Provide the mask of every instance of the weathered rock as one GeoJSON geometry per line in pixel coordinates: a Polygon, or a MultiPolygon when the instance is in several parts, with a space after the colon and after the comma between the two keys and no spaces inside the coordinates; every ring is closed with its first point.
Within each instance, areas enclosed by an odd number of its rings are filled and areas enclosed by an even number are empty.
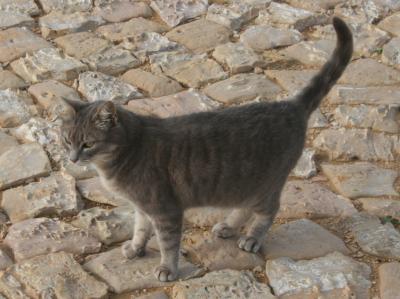
{"type": "Polygon", "coordinates": [[[346,1],[335,6],[334,11],[333,9],[334,15],[335,15],[342,18],[348,25],[359,24],[364,24],[368,23],[367,21],[367,17],[364,12],[361,6],[361,1],[357,0],[355,1],[346,1]]]}
{"type": "Polygon", "coordinates": [[[297,7],[315,12],[318,12],[334,8],[336,5],[341,3],[345,1],[346,0],[316,0],[312,1],[292,0],[288,0],[287,3],[295,7],[297,7]]]}
{"type": "Polygon", "coordinates": [[[61,170],[69,174],[75,178],[77,180],[82,180],[92,178],[98,175],[97,172],[92,165],[88,164],[89,165],[77,165],[77,164],[70,161],[69,157],[64,157],[61,161],[61,170]]]}
{"type": "Polygon", "coordinates": [[[280,85],[288,92],[289,96],[293,96],[303,89],[311,80],[317,73],[317,71],[311,70],[266,70],[265,73],[269,78],[276,81],[280,85]]]}
{"type": "Polygon", "coordinates": [[[2,131],[0,131],[0,156],[11,148],[18,145],[19,144],[16,138],[7,134],[2,131]]]}
{"type": "Polygon", "coordinates": [[[400,10],[400,3],[396,0],[364,0],[362,3],[362,7],[367,17],[367,18],[370,23],[374,23],[384,17],[390,14],[390,12],[394,12],[400,10]]]}
{"type": "Polygon", "coordinates": [[[383,217],[390,216],[397,219],[400,219],[400,201],[396,200],[377,198],[359,198],[358,201],[361,202],[363,209],[369,213],[370,214],[375,215],[379,217],[383,217]]]}
{"type": "Polygon", "coordinates": [[[99,252],[101,244],[97,239],[91,236],[85,231],[77,228],[69,224],[62,222],[57,219],[41,218],[35,218],[22,221],[14,224],[9,228],[8,236],[4,239],[4,243],[12,249],[16,260],[19,261],[47,253],[63,251],[75,254],[85,254],[99,252]]]}
{"type": "Polygon", "coordinates": [[[312,183],[305,181],[296,180],[287,182],[281,197],[281,206],[277,217],[282,218],[305,218],[343,217],[351,215],[357,211],[352,204],[351,201],[341,196],[337,195],[328,189],[316,183],[312,183]]]}
{"type": "Polygon", "coordinates": [[[22,27],[33,27],[33,26],[35,22],[33,18],[32,19],[29,15],[18,13],[20,12],[13,12],[1,11],[0,9],[0,29],[6,29],[8,28],[17,26],[22,27]]]}
{"type": "Polygon", "coordinates": [[[65,34],[84,31],[91,31],[98,27],[106,22],[98,15],[85,12],[76,12],[72,14],[65,14],[58,11],[54,11],[49,14],[44,16],[39,19],[39,24],[41,28],[41,32],[43,37],[48,38],[54,38],[65,34]]]}
{"type": "Polygon", "coordinates": [[[36,111],[32,105],[33,104],[31,98],[25,93],[20,93],[7,89],[5,90],[0,90],[0,127],[14,127],[26,122],[32,115],[36,114],[36,111]]]}
{"type": "Polygon", "coordinates": [[[73,58],[63,54],[59,49],[51,48],[45,48],[47,49],[42,49],[30,55],[28,54],[25,58],[21,58],[11,63],[12,70],[27,81],[34,82],[42,81],[47,79],[66,80],[72,80],[76,78],[80,72],[87,70],[87,66],[73,58]]]}
{"type": "Polygon", "coordinates": [[[128,202],[122,199],[116,197],[109,193],[102,185],[99,177],[95,177],[87,179],[78,181],[76,184],[79,191],[83,197],[92,201],[100,203],[107,204],[115,206],[119,206],[126,205],[128,202]]]}
{"type": "Polygon", "coordinates": [[[33,15],[37,15],[40,13],[40,9],[37,6],[34,0],[1,0],[0,3],[0,10],[3,11],[12,13],[16,13],[25,14],[33,16],[33,15]]]}
{"type": "MultiPolygon", "coordinates": [[[[400,88],[393,86],[362,87],[354,86],[338,85],[333,87],[332,91],[328,94],[328,101],[332,104],[357,104],[388,105],[392,104],[394,105],[398,105],[398,100],[400,96],[400,88]]],[[[375,70],[373,75],[376,75],[375,70]]]]}
{"type": "Polygon", "coordinates": [[[320,40],[316,41],[304,41],[297,44],[291,46],[281,51],[290,58],[300,61],[303,64],[309,66],[321,66],[327,62],[333,51],[335,47],[335,42],[332,40],[320,40]]]}
{"type": "Polygon", "coordinates": [[[219,103],[214,102],[209,98],[203,94],[190,89],[176,94],[166,96],[154,99],[143,99],[130,101],[128,104],[127,109],[139,114],[156,116],[164,118],[205,111],[216,109],[219,107],[219,103]]]}
{"type": "Polygon", "coordinates": [[[97,72],[86,72],[79,75],[79,87],[78,89],[90,102],[103,100],[108,101],[113,101],[119,104],[126,104],[129,100],[143,97],[143,95],[133,86],[118,79],[114,77],[110,76],[97,72]]]}
{"type": "Polygon", "coordinates": [[[12,222],[16,222],[31,218],[56,215],[64,216],[77,214],[80,209],[83,205],[76,193],[75,188],[75,182],[74,178],[68,175],[60,173],[54,173],[49,177],[43,178],[38,182],[34,182],[28,185],[6,190],[3,192],[1,206],[7,213],[12,222]]]}
{"type": "Polygon", "coordinates": [[[341,105],[336,108],[333,115],[334,119],[339,125],[344,126],[351,126],[363,128],[371,128],[374,130],[387,132],[392,133],[398,133],[400,129],[400,124],[397,118],[397,114],[399,113],[400,106],[389,105],[372,106],[368,106],[361,104],[362,105],[355,106],[341,105]]]}
{"type": "Polygon", "coordinates": [[[222,44],[229,42],[229,38],[232,32],[226,27],[216,23],[202,19],[201,19],[179,26],[166,34],[166,37],[171,40],[183,44],[187,48],[191,50],[195,53],[202,53],[211,50],[217,46],[217,45],[222,44]]]}
{"type": "Polygon", "coordinates": [[[202,208],[192,208],[185,211],[184,215],[186,220],[193,225],[200,227],[211,227],[217,223],[224,221],[225,217],[228,216],[231,211],[231,209],[226,208],[204,207],[202,208]]]}
{"type": "Polygon", "coordinates": [[[50,172],[51,168],[49,160],[46,154],[43,150],[41,146],[35,143],[16,146],[11,148],[0,156],[0,166],[1,170],[0,175],[0,190],[2,190],[19,185],[25,181],[47,175],[50,172]]]}
{"type": "Polygon", "coordinates": [[[236,104],[258,98],[272,100],[281,92],[281,88],[277,85],[263,76],[264,75],[252,74],[239,74],[220,82],[215,83],[205,88],[204,91],[207,95],[216,100],[226,104],[236,104]]]}
{"type": "Polygon", "coordinates": [[[238,30],[246,23],[250,21],[256,17],[259,10],[252,6],[246,3],[242,3],[239,1],[233,1],[230,5],[226,6],[219,4],[213,3],[208,9],[206,19],[213,22],[220,24],[229,28],[233,30],[238,30]]]}
{"type": "Polygon", "coordinates": [[[349,161],[356,159],[366,161],[376,161],[380,160],[389,161],[394,161],[395,159],[397,147],[399,146],[400,141],[398,136],[389,136],[382,133],[375,133],[368,129],[350,129],[341,128],[337,129],[327,129],[321,132],[313,141],[313,146],[328,155],[331,160],[349,161]]]}
{"type": "Polygon", "coordinates": [[[110,44],[107,40],[100,38],[90,32],[80,32],[76,33],[72,33],[55,39],[54,42],[65,51],[65,53],[78,59],[86,58],[94,54],[99,53],[103,51],[108,48],[110,44]]]}
{"type": "Polygon", "coordinates": [[[260,24],[271,25],[271,23],[280,27],[283,26],[287,28],[292,28],[299,31],[303,31],[308,28],[312,26],[324,24],[328,22],[328,18],[321,14],[316,14],[310,11],[298,8],[293,7],[284,3],[279,3],[273,2],[268,6],[267,10],[260,11],[255,23],[260,24]]]}
{"type": "Polygon", "coordinates": [[[203,61],[207,59],[207,54],[194,54],[176,51],[171,52],[163,52],[151,55],[150,55],[149,59],[151,64],[151,71],[156,74],[164,74],[171,70],[176,68],[189,62],[195,63],[203,61]]]}
{"type": "Polygon", "coordinates": [[[66,298],[83,299],[87,298],[100,299],[107,297],[107,286],[105,283],[98,281],[83,270],[81,266],[75,261],[72,255],[62,252],[39,256],[19,263],[6,270],[1,279],[0,288],[1,292],[14,298],[66,298]]]}
{"type": "Polygon", "coordinates": [[[82,60],[84,63],[88,64],[91,70],[101,72],[105,74],[112,75],[117,75],[129,69],[134,68],[140,65],[141,61],[131,54],[130,51],[118,48],[113,47],[98,53],[95,53],[82,60]]]}
{"type": "Polygon", "coordinates": [[[13,263],[12,259],[11,259],[5,251],[4,249],[0,248],[0,270],[3,270],[12,265],[13,263]]]}
{"type": "Polygon", "coordinates": [[[324,292],[342,288],[350,287],[355,292],[356,298],[365,299],[369,299],[369,289],[371,285],[369,278],[371,271],[370,267],[366,264],[354,260],[337,252],[334,252],[322,257],[309,260],[295,261],[285,257],[267,261],[266,271],[270,284],[274,291],[275,295],[279,296],[299,293],[309,289],[316,288],[320,291],[324,292]]]}
{"type": "Polygon", "coordinates": [[[255,26],[252,26],[247,29],[241,34],[240,41],[252,48],[256,51],[261,52],[273,48],[292,45],[299,42],[303,39],[301,33],[296,30],[290,29],[281,29],[273,27],[269,25],[259,25],[255,26]]]}
{"type": "Polygon", "coordinates": [[[296,260],[317,258],[336,251],[347,255],[351,252],[347,248],[342,240],[324,228],[313,222],[307,219],[300,219],[279,226],[275,229],[268,232],[266,242],[262,249],[262,253],[267,260],[283,257],[288,257],[296,260]]]}
{"type": "Polygon", "coordinates": [[[203,14],[207,11],[208,4],[208,0],[195,0],[191,1],[183,0],[153,0],[150,6],[154,9],[164,22],[170,27],[174,27],[183,22],[189,19],[195,18],[203,14]]]}
{"type": "MultiPolygon", "coordinates": [[[[158,287],[171,285],[171,282],[163,283],[154,278],[153,269],[158,266],[160,261],[160,255],[158,252],[151,250],[147,250],[146,255],[140,258],[128,260],[122,256],[121,248],[115,248],[115,249],[99,254],[84,264],[84,269],[90,272],[100,278],[108,284],[113,292],[120,293],[138,289],[158,287]]],[[[180,258],[179,265],[179,279],[186,280],[201,275],[204,271],[182,258],[180,258]]]]}
{"type": "Polygon", "coordinates": [[[385,45],[384,44],[382,55],[382,61],[387,64],[397,66],[395,67],[400,67],[400,37],[396,37],[398,38],[393,38],[390,42],[385,45]]]}
{"type": "Polygon", "coordinates": [[[27,29],[23,28],[11,28],[6,30],[0,31],[0,62],[3,63],[7,62],[12,61],[21,57],[28,53],[32,53],[40,49],[45,48],[51,47],[51,44],[46,41],[37,35],[33,33],[27,29]]]}
{"type": "Polygon", "coordinates": [[[27,87],[27,83],[26,83],[20,78],[13,73],[7,70],[0,70],[0,90],[7,89],[16,89],[23,88],[27,87]]]}
{"type": "Polygon", "coordinates": [[[292,175],[303,178],[309,178],[317,174],[317,172],[316,165],[314,159],[315,154],[315,150],[310,148],[305,148],[295,167],[292,171],[292,175]]]}
{"type": "Polygon", "coordinates": [[[130,38],[136,36],[145,32],[153,32],[162,33],[168,30],[167,27],[158,23],[140,17],[138,18],[134,18],[126,22],[104,25],[98,28],[97,32],[101,34],[106,38],[114,42],[118,42],[123,40],[125,38],[130,38]]]}
{"type": "Polygon", "coordinates": [[[133,208],[130,209],[126,207],[115,208],[111,210],[101,209],[103,208],[95,207],[90,209],[81,211],[75,220],[70,223],[73,225],[83,229],[100,240],[103,244],[109,245],[113,243],[125,241],[132,238],[134,223],[134,212],[133,208]]]}
{"type": "Polygon", "coordinates": [[[364,213],[357,213],[348,218],[345,223],[358,244],[364,252],[376,256],[390,258],[400,258],[400,232],[397,231],[390,222],[382,225],[378,217],[364,213]]]}
{"type": "Polygon", "coordinates": [[[325,163],[321,164],[321,167],[326,176],[327,176],[338,191],[345,196],[350,198],[389,195],[398,195],[393,186],[398,173],[397,171],[378,167],[371,163],[367,162],[356,162],[356,163],[336,165],[337,164],[329,164],[325,163]]]}
{"type": "Polygon", "coordinates": [[[264,63],[263,59],[250,48],[247,47],[241,43],[228,43],[216,47],[212,55],[218,62],[222,64],[226,64],[229,68],[230,72],[233,74],[252,71],[254,67],[263,67],[264,63]]]}
{"type": "Polygon", "coordinates": [[[378,270],[379,276],[379,284],[380,298],[383,299],[396,299],[396,298],[400,292],[400,287],[398,281],[400,281],[400,262],[390,262],[392,263],[387,263],[380,265],[378,270]]]}
{"type": "Polygon", "coordinates": [[[388,17],[381,21],[378,25],[378,27],[396,36],[400,36],[400,12],[398,12],[388,17]]]}
{"type": "Polygon", "coordinates": [[[152,11],[148,4],[144,2],[136,2],[120,1],[116,1],[109,4],[105,6],[99,8],[99,13],[106,21],[115,23],[116,22],[121,22],[126,21],[132,18],[143,17],[152,17],[152,11]]]}
{"type": "Polygon", "coordinates": [[[180,282],[175,285],[172,290],[172,297],[178,299],[222,298],[257,298],[272,299],[277,297],[272,295],[269,287],[265,284],[258,282],[252,273],[249,271],[222,270],[209,273],[202,277],[183,282],[180,282]]]}
{"type": "Polygon", "coordinates": [[[234,0],[234,2],[237,2],[244,3],[248,4],[253,7],[260,10],[268,7],[272,1],[273,0],[234,0]]]}
{"type": "Polygon", "coordinates": [[[156,292],[152,292],[146,295],[140,296],[136,298],[138,299],[170,299],[164,291],[154,291],[156,292]]]}
{"type": "Polygon", "coordinates": [[[329,126],[329,123],[325,116],[324,116],[319,108],[317,108],[310,116],[310,117],[308,121],[308,128],[324,128],[329,126]]]}
{"type": "Polygon", "coordinates": [[[63,11],[67,13],[70,13],[78,11],[87,11],[91,9],[92,7],[92,1],[90,0],[70,0],[66,1],[52,0],[39,0],[40,3],[45,13],[48,13],[52,11],[63,11]]]}
{"type": "Polygon", "coordinates": [[[134,69],[125,73],[121,78],[124,81],[145,91],[152,97],[159,97],[177,93],[183,90],[183,89],[179,83],[165,76],[161,75],[155,75],[149,72],[144,71],[139,69],[134,69]]]}
{"type": "Polygon", "coordinates": [[[242,250],[238,247],[236,239],[222,239],[214,236],[208,232],[193,234],[186,236],[187,241],[190,245],[187,249],[190,256],[202,264],[208,269],[212,271],[227,269],[232,269],[239,270],[250,269],[264,265],[264,260],[259,256],[255,254],[246,252],[242,250]]]}

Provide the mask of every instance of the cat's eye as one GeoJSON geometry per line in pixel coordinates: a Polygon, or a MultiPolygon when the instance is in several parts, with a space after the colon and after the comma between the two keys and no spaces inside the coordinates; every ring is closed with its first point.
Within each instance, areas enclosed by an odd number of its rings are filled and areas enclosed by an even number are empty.
{"type": "Polygon", "coordinates": [[[89,149],[93,147],[95,143],[93,142],[86,142],[81,146],[85,149],[89,149]]]}

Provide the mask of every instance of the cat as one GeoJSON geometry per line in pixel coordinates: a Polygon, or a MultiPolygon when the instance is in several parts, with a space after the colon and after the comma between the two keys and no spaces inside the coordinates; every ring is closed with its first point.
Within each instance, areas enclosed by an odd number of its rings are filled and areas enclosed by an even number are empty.
{"type": "Polygon", "coordinates": [[[292,99],[276,102],[262,102],[163,119],[135,114],[109,101],[86,102],[65,100],[74,110],[74,116],[63,124],[62,133],[64,143],[69,149],[70,161],[90,163],[96,168],[103,183],[109,191],[133,202],[136,208],[133,239],[122,244],[122,253],[127,259],[145,255],[145,247],[153,228],[157,234],[161,255],[161,263],[155,270],[155,276],[161,281],[174,281],[178,275],[178,261],[183,213],[186,208],[205,206],[226,207],[233,208],[232,213],[222,222],[215,225],[211,231],[220,238],[231,238],[251,214],[254,218],[246,234],[238,238],[238,245],[242,250],[255,253],[259,250],[279,208],[281,192],[289,174],[301,155],[305,142],[307,123],[310,116],[344,71],[352,57],[353,47],[352,33],[342,20],[335,16],[333,23],[338,39],[334,53],[306,88],[292,99]]]}

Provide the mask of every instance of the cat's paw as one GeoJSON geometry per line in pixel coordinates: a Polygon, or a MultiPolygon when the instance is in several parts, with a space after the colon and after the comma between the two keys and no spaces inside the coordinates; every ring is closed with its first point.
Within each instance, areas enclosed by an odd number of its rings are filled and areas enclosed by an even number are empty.
{"type": "Polygon", "coordinates": [[[121,248],[123,256],[128,259],[132,259],[136,257],[141,257],[145,255],[145,249],[144,247],[138,248],[134,248],[131,241],[128,241],[124,243],[121,248]]]}
{"type": "Polygon", "coordinates": [[[173,271],[168,267],[165,265],[160,265],[155,269],[154,274],[159,281],[163,282],[172,281],[176,280],[177,276],[177,270],[173,271]]]}
{"type": "Polygon", "coordinates": [[[238,247],[243,250],[249,252],[257,253],[260,250],[261,246],[262,245],[260,241],[253,237],[245,236],[243,236],[239,238],[238,243],[238,247]]]}
{"type": "Polygon", "coordinates": [[[212,233],[216,236],[224,239],[233,237],[235,234],[235,230],[231,227],[226,224],[227,223],[221,222],[216,224],[215,224],[212,229],[212,233]]]}

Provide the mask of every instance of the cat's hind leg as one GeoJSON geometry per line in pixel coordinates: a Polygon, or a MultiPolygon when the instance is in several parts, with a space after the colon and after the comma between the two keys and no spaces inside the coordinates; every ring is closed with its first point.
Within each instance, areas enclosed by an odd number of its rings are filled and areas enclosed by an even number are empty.
{"type": "Polygon", "coordinates": [[[132,240],[125,242],[122,246],[122,253],[125,258],[131,259],[136,257],[145,256],[145,248],[148,241],[152,232],[152,225],[149,218],[142,212],[136,210],[135,214],[134,229],[134,234],[132,240]]]}
{"type": "Polygon", "coordinates": [[[234,209],[226,218],[223,222],[220,222],[214,225],[212,229],[213,234],[220,238],[230,238],[234,236],[236,234],[243,224],[245,224],[251,215],[250,211],[245,209],[241,209],[237,208],[239,209],[234,209]]]}

